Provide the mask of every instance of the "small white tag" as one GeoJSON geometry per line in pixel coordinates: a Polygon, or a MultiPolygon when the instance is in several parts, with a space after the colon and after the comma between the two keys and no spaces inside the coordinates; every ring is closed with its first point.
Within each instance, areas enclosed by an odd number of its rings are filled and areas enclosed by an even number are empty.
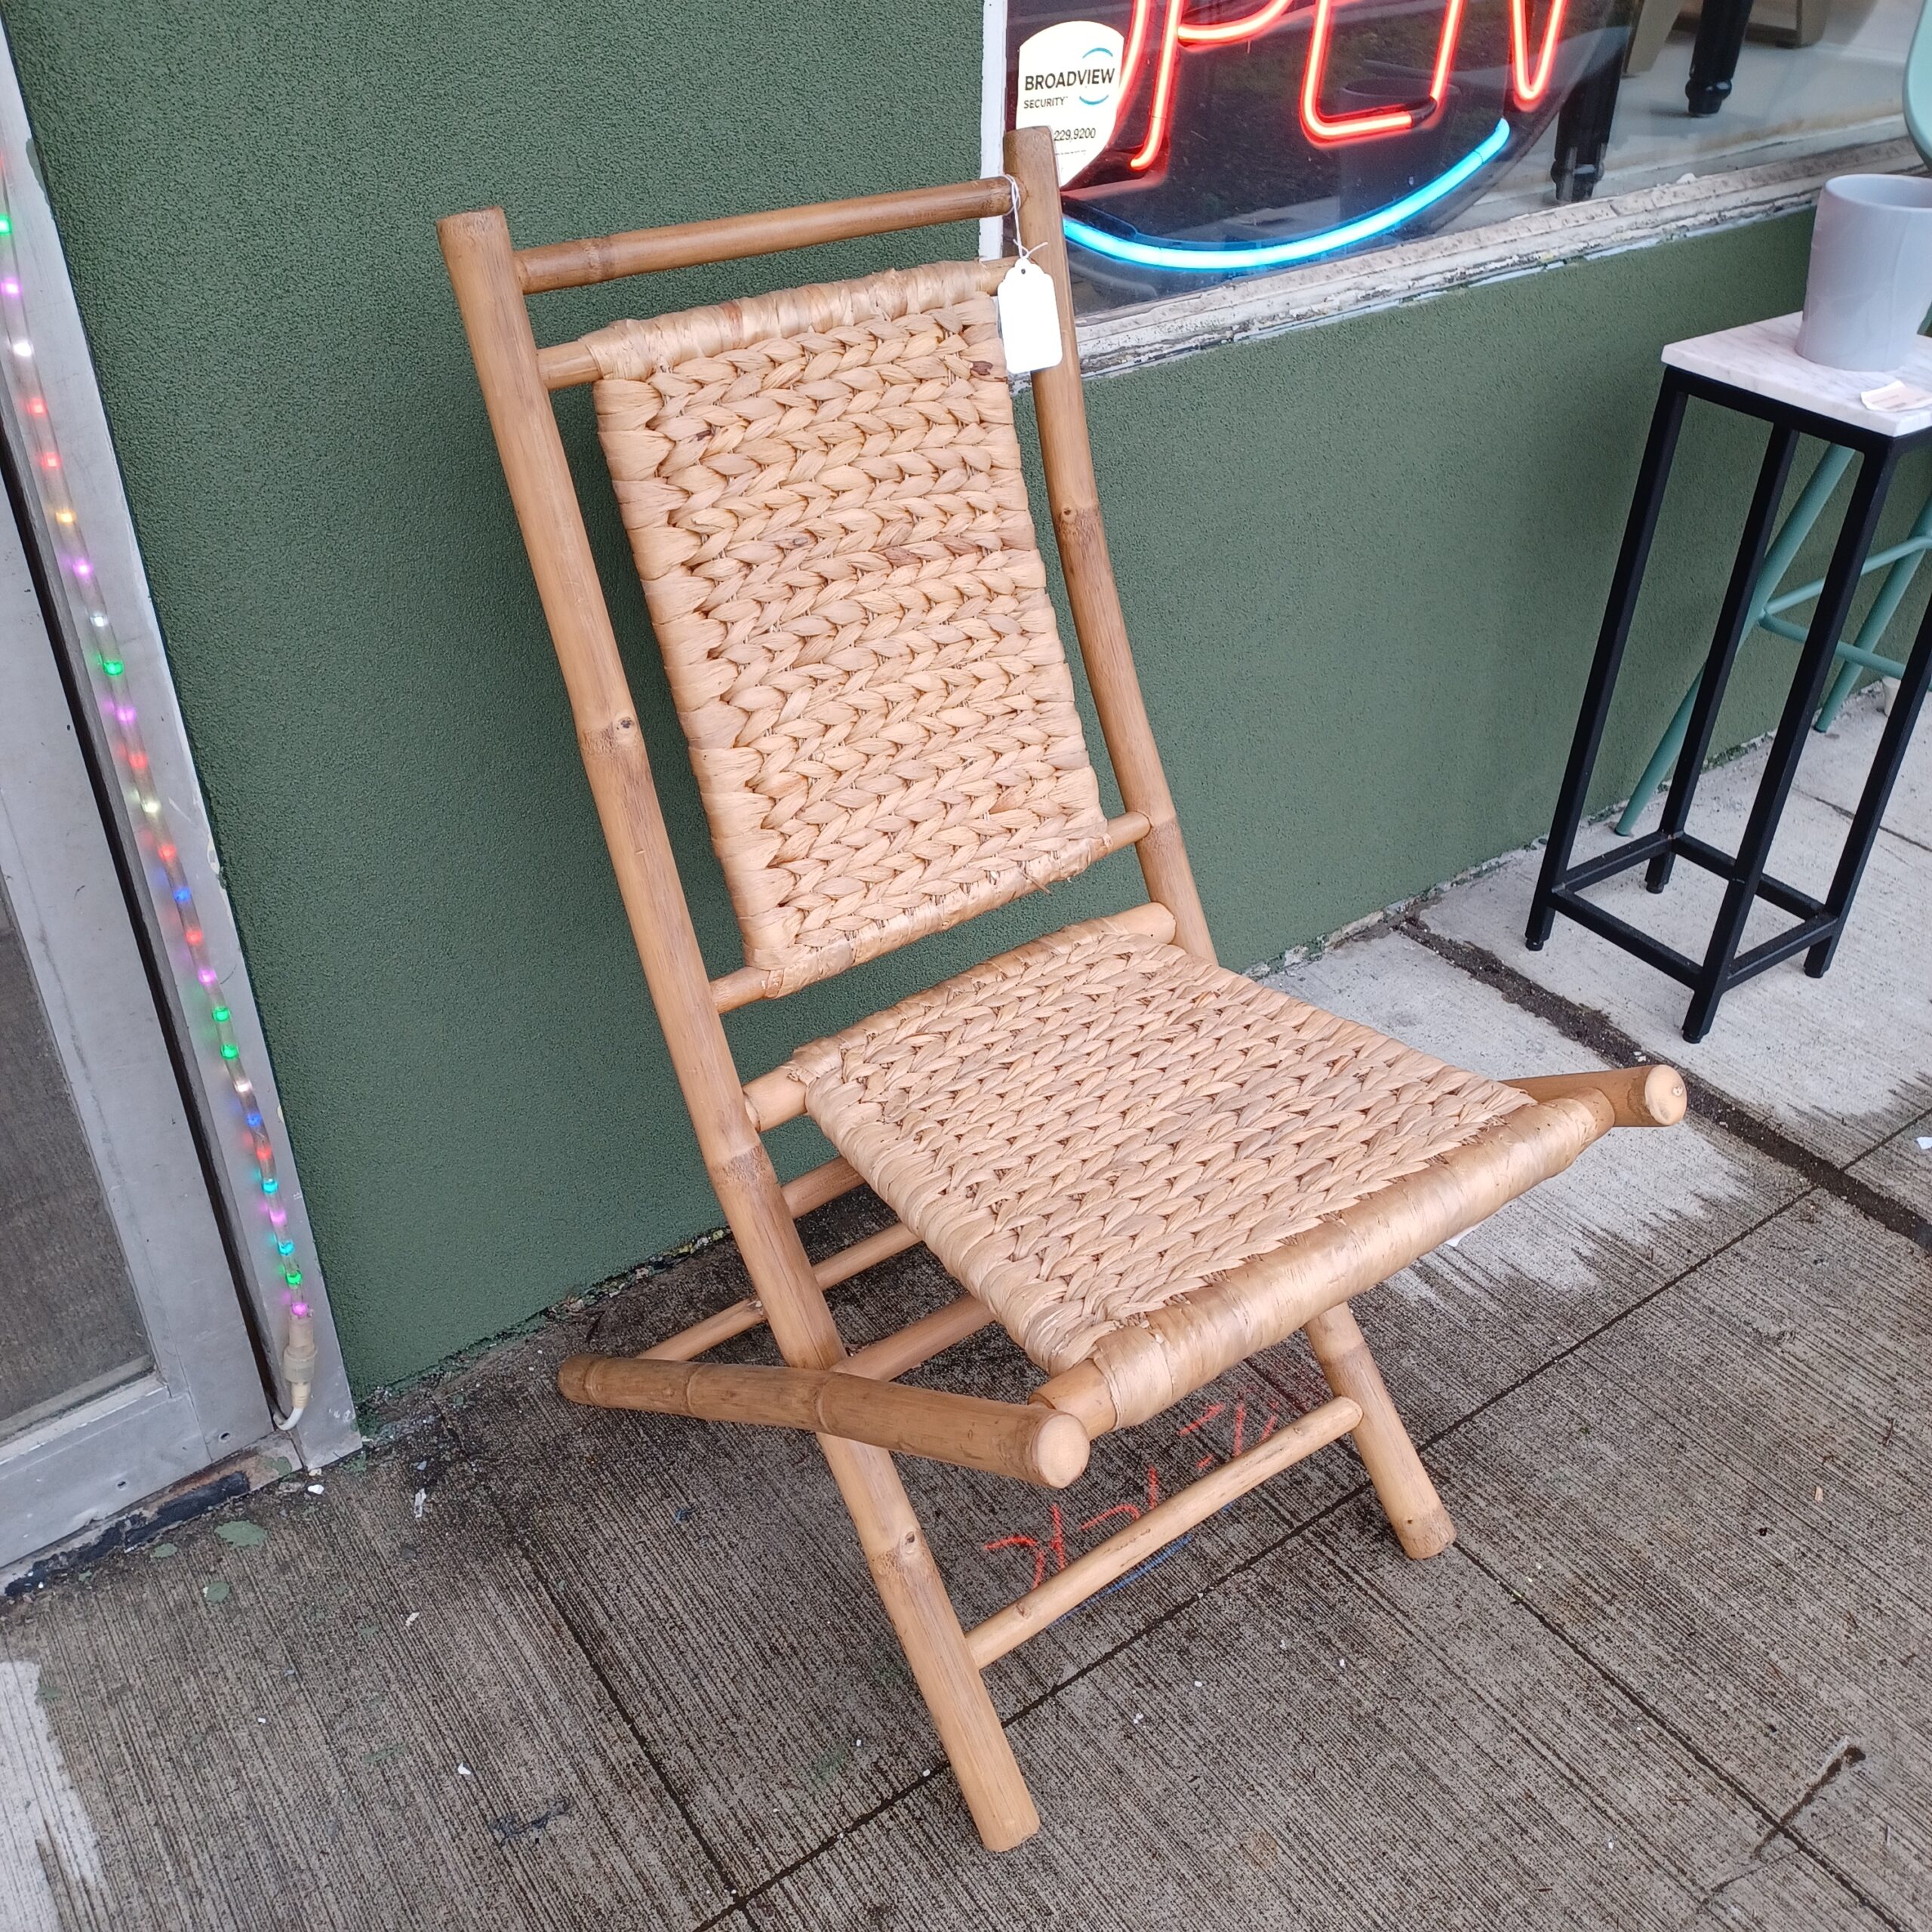
{"type": "Polygon", "coordinates": [[[1063,353],[1055,288],[1051,277],[1032,262],[1022,260],[1008,271],[995,291],[999,326],[1009,374],[1017,375],[1059,365],[1063,353]]]}
{"type": "Polygon", "coordinates": [[[1895,380],[1881,386],[1861,392],[1860,400],[1867,408],[1888,412],[1902,412],[1921,409],[1932,405],[1932,393],[1900,380],[1895,380]]]}

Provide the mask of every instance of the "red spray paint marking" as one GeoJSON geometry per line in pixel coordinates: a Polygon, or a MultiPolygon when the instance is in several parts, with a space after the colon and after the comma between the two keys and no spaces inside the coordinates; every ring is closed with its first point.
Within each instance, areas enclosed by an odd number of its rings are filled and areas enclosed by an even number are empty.
{"type": "MultiPolygon", "coordinates": [[[[1015,1533],[983,1543],[981,1548],[987,1555],[1011,1548],[1029,1553],[1032,1576],[1026,1587],[1037,1589],[1049,1574],[1063,1571],[1068,1561],[1067,1538],[1060,1504],[1050,1504],[1050,1527],[1043,1536],[1015,1533]]],[[[1072,1534],[1083,1539],[1113,1518],[1124,1516],[1131,1522],[1159,1505],[1161,1484],[1157,1465],[1151,1460],[1145,1467],[1145,1504],[1127,1499],[1112,1503],[1078,1524],[1072,1534]]],[[[1196,1469],[1206,1469],[1243,1451],[1247,1406],[1244,1401],[1236,1401],[1232,1418],[1232,1446],[1226,1456],[1212,1454],[1198,1459],[1196,1469]]],[[[1195,1436],[1228,1412],[1228,1404],[1216,1400],[1174,1432],[1176,1442],[1195,1436]]],[[[1253,1447],[1266,1441],[1278,1426],[1280,1413],[1271,1405],[1264,1425],[1253,1447]]]]}

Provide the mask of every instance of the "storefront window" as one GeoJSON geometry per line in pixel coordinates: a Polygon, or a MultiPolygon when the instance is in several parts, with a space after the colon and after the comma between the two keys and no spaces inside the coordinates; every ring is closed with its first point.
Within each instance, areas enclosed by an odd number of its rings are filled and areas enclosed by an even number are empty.
{"type": "Polygon", "coordinates": [[[1056,138],[1078,304],[1088,312],[1158,299],[1239,275],[1289,267],[1519,211],[1897,131],[1904,56],[1918,0],[1010,0],[1006,26],[1006,125],[1046,125],[1056,138]]]}

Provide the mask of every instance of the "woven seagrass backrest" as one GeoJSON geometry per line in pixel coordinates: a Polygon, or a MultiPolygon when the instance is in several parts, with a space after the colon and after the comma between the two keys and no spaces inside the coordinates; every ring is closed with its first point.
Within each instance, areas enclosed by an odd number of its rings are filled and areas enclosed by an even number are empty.
{"type": "Polygon", "coordinates": [[[584,340],[601,374],[594,390],[599,430],[750,966],[765,971],[768,992],[786,992],[1077,872],[1103,850],[1106,826],[1032,525],[991,291],[1006,263],[944,263],[605,328],[584,340]]]}

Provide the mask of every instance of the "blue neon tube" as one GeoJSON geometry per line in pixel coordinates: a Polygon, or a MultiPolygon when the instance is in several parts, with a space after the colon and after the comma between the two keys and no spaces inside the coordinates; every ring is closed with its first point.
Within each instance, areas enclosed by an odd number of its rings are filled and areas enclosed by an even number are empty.
{"type": "Polygon", "coordinates": [[[1507,121],[1500,120],[1493,132],[1475,149],[1447,171],[1401,199],[1334,228],[1276,242],[1250,244],[1164,242],[1118,236],[1067,216],[1063,226],[1068,240],[1096,254],[1143,266],[1195,272],[1217,272],[1278,266],[1309,260],[1391,231],[1451,193],[1502,152],[1511,135],[1507,121]]]}

